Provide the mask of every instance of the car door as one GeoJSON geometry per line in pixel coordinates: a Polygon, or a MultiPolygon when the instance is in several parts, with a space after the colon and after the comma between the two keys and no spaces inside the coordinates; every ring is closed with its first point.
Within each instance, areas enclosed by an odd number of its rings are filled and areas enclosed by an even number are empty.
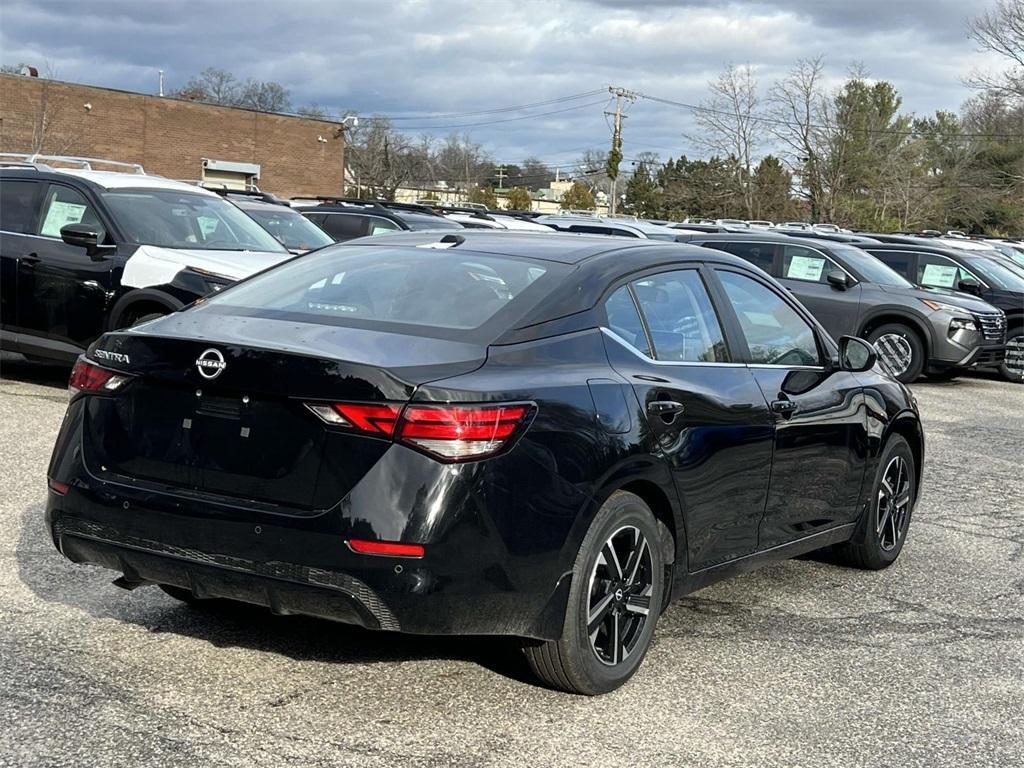
{"type": "Polygon", "coordinates": [[[847,334],[855,334],[859,326],[860,306],[862,287],[847,271],[821,251],[808,246],[787,244],[782,247],[780,271],[778,277],[781,284],[793,293],[834,339],[847,334]],[[830,284],[827,278],[828,274],[836,271],[843,273],[847,280],[846,288],[841,288],[830,284]]]}
{"type": "Polygon", "coordinates": [[[752,373],[742,362],[735,361],[708,293],[702,271],[695,267],[642,276],[618,287],[606,301],[609,361],[631,384],[644,410],[652,449],[668,463],[685,516],[689,571],[695,572],[754,552],[768,488],[773,432],[771,417],[752,373]]]}
{"type": "Polygon", "coordinates": [[[17,313],[18,300],[17,275],[19,260],[35,248],[33,233],[38,219],[40,194],[46,185],[35,180],[12,178],[0,179],[0,323],[5,331],[13,333],[18,328],[17,313]]]}
{"type": "Polygon", "coordinates": [[[90,256],[84,248],[63,243],[60,231],[63,226],[74,223],[92,224],[99,228],[102,243],[108,230],[97,211],[97,206],[74,187],[50,182],[45,191],[31,249],[19,258],[17,267],[18,323],[23,332],[44,340],[51,346],[67,350],[84,347],[103,332],[107,309],[115,294],[116,288],[113,272],[117,261],[110,253],[90,256]]]}
{"type": "Polygon", "coordinates": [[[838,369],[831,359],[837,350],[817,329],[800,308],[776,288],[756,275],[718,266],[714,270],[724,301],[725,315],[741,339],[741,351],[772,415],[774,430],[774,448],[770,486],[764,516],[759,533],[759,549],[769,549],[858,519],[858,501],[866,464],[867,424],[862,388],[855,375],[838,369]]]}

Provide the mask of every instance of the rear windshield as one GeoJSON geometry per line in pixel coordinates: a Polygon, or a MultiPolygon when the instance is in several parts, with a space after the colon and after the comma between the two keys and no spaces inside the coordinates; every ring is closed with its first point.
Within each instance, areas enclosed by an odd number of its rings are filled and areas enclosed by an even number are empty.
{"type": "Polygon", "coordinates": [[[292,260],[241,283],[209,299],[204,305],[211,311],[380,330],[462,340],[482,340],[489,335],[495,339],[548,293],[572,268],[564,264],[451,249],[346,245],[329,247],[292,260]]]}

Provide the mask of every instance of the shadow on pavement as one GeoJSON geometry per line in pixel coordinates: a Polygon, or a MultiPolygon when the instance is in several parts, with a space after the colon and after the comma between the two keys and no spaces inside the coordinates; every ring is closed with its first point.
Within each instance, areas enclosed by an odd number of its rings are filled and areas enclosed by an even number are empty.
{"type": "Polygon", "coordinates": [[[0,381],[11,380],[63,389],[67,387],[71,366],[64,364],[29,360],[20,355],[12,353],[0,353],[0,381]]]}
{"type": "Polygon", "coordinates": [[[20,579],[42,602],[61,604],[84,611],[96,618],[106,618],[141,626],[154,633],[170,633],[204,640],[218,647],[235,647],[283,655],[293,659],[350,664],[439,659],[470,661],[506,678],[537,685],[514,638],[496,637],[433,637],[374,631],[312,618],[276,616],[263,607],[225,601],[211,601],[211,605],[194,607],[183,604],[153,586],[126,592],[110,584],[118,573],[97,567],[74,564],[64,559],[53,546],[45,526],[42,504],[30,506],[23,514],[16,555],[20,579]]]}

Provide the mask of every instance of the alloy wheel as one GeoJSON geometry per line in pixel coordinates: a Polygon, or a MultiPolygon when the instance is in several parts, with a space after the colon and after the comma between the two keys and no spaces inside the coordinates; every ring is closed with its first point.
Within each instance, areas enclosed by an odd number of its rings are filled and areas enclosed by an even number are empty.
{"type": "Polygon", "coordinates": [[[1024,336],[1015,336],[1007,340],[1006,346],[1004,366],[1009,375],[1016,380],[1024,380],[1024,336]]]}
{"type": "Polygon", "coordinates": [[[878,492],[876,535],[881,549],[886,552],[890,552],[896,548],[905,532],[910,513],[911,495],[911,480],[908,464],[902,456],[895,456],[886,467],[878,492]]]}
{"type": "Polygon", "coordinates": [[[638,527],[629,525],[618,528],[606,541],[599,554],[590,577],[588,597],[587,630],[592,650],[602,664],[613,666],[625,661],[637,647],[650,613],[654,579],[653,564],[649,543],[638,527]]]}
{"type": "Polygon", "coordinates": [[[910,367],[913,359],[913,349],[910,343],[905,337],[895,333],[887,333],[880,336],[874,343],[879,355],[883,361],[890,369],[895,376],[903,375],[910,367]]]}

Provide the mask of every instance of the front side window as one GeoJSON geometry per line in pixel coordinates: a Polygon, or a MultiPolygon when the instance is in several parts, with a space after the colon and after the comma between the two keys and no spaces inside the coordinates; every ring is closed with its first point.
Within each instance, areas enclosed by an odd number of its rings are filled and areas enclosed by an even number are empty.
{"type": "Polygon", "coordinates": [[[826,276],[830,271],[840,269],[837,265],[818,251],[803,246],[785,245],[783,252],[782,277],[807,282],[827,283],[826,276]]]}
{"type": "Polygon", "coordinates": [[[971,277],[955,262],[950,259],[933,254],[921,253],[918,258],[917,275],[917,283],[924,286],[940,288],[956,289],[960,281],[966,277],[971,277]]]}
{"type": "Polygon", "coordinates": [[[33,181],[6,179],[0,182],[0,230],[8,232],[29,234],[33,233],[38,211],[36,202],[41,184],[33,181]]]}
{"type": "Polygon", "coordinates": [[[127,239],[132,243],[178,249],[285,252],[284,246],[251,218],[234,205],[215,195],[157,189],[126,189],[104,192],[103,198],[127,239]]]}
{"type": "Polygon", "coordinates": [[[82,194],[73,188],[52,184],[47,191],[44,201],[38,234],[46,237],[61,238],[61,230],[64,226],[72,224],[84,224],[94,226],[99,234],[98,242],[105,240],[105,231],[93,207],[82,194]]]}
{"type": "Polygon", "coordinates": [[[728,298],[737,316],[748,346],[752,363],[760,364],[790,366],[803,365],[821,365],[821,359],[813,329],[792,307],[777,294],[759,282],[734,272],[718,271],[718,275],[728,298]]]}
{"type": "Polygon", "coordinates": [[[335,241],[325,232],[311,221],[292,209],[282,206],[243,209],[254,219],[290,250],[311,250],[331,244],[335,241]]]}
{"type": "Polygon", "coordinates": [[[605,306],[609,329],[647,356],[651,356],[651,352],[639,314],[628,287],[622,286],[614,292],[608,299],[605,306]]]}
{"type": "Polygon", "coordinates": [[[696,270],[681,270],[646,277],[633,283],[633,288],[648,327],[656,358],[663,361],[680,362],[727,362],[729,357],[720,325],[702,280],[696,270]]]}

